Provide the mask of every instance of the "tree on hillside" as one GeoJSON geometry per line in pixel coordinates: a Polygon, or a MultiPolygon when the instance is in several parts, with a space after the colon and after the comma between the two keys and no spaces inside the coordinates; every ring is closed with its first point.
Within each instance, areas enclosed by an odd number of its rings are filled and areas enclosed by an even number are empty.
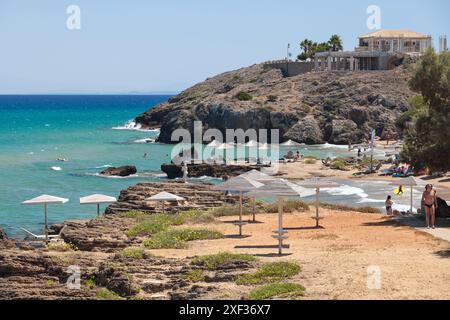
{"type": "Polygon", "coordinates": [[[328,42],[324,42],[318,43],[308,39],[303,40],[300,44],[300,47],[302,51],[298,56],[297,59],[301,61],[305,61],[309,59],[313,59],[316,53],[330,51],[328,50],[339,51],[343,49],[341,37],[337,35],[333,35],[328,42]]]}
{"type": "Polygon", "coordinates": [[[444,52],[438,55],[433,49],[429,49],[415,67],[413,76],[410,82],[411,89],[421,94],[426,110],[421,112],[415,116],[414,125],[407,133],[405,139],[405,145],[401,155],[403,159],[410,162],[417,169],[422,169],[427,168],[434,172],[439,171],[446,171],[450,170],[450,52],[444,52]]]}
{"type": "Polygon", "coordinates": [[[329,46],[330,46],[332,51],[342,51],[343,49],[343,42],[340,36],[335,34],[334,36],[333,34],[328,42],[329,46]]]}

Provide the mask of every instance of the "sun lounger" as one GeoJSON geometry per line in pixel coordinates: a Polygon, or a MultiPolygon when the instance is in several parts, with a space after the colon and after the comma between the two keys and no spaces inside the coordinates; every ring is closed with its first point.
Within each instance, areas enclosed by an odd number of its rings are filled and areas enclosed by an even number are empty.
{"type": "MultiPolygon", "coordinates": [[[[37,240],[45,240],[46,238],[46,236],[44,235],[37,235],[26,229],[21,227],[20,229],[27,233],[27,234],[31,236],[37,240]]],[[[60,234],[56,235],[48,235],[48,239],[53,240],[58,239],[60,238],[60,234]]]]}

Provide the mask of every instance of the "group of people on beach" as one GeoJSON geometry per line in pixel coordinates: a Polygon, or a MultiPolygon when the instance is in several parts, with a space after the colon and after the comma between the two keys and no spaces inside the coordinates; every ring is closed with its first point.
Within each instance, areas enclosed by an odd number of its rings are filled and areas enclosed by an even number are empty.
{"type": "MultiPolygon", "coordinates": [[[[421,207],[424,208],[427,228],[430,229],[430,228],[435,229],[436,211],[438,207],[437,196],[437,192],[430,183],[425,186],[425,190],[422,195],[421,203],[421,207]],[[430,219],[431,221],[431,228],[430,225],[430,219]]],[[[393,215],[393,208],[394,202],[389,194],[385,202],[386,209],[387,215],[393,215]]]]}

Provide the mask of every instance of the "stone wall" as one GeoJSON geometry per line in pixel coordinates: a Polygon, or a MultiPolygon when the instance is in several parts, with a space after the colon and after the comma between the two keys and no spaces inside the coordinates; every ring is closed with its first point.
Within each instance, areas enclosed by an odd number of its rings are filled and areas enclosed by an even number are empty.
{"type": "Polygon", "coordinates": [[[285,77],[293,77],[298,75],[307,73],[313,71],[314,67],[314,62],[310,62],[290,61],[288,62],[284,60],[278,61],[272,61],[264,63],[264,69],[280,69],[285,77]]]}

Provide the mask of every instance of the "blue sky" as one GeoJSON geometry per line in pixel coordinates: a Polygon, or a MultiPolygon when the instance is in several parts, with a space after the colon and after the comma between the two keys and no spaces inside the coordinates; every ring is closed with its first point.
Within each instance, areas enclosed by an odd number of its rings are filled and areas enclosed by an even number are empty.
{"type": "Polygon", "coordinates": [[[299,52],[298,43],[306,37],[318,41],[327,40],[331,34],[336,33],[342,36],[346,49],[352,49],[356,44],[357,35],[369,32],[366,25],[368,6],[374,4],[381,8],[382,28],[388,29],[405,28],[432,35],[436,44],[440,34],[450,35],[450,2],[446,0],[342,0],[338,1],[250,0],[151,0],[145,1],[65,0],[0,0],[0,93],[110,93],[179,91],[216,74],[268,60],[285,58],[286,44],[291,43],[293,55],[299,52]],[[66,26],[66,8],[73,3],[81,8],[81,30],[69,31],[66,26]]]}

